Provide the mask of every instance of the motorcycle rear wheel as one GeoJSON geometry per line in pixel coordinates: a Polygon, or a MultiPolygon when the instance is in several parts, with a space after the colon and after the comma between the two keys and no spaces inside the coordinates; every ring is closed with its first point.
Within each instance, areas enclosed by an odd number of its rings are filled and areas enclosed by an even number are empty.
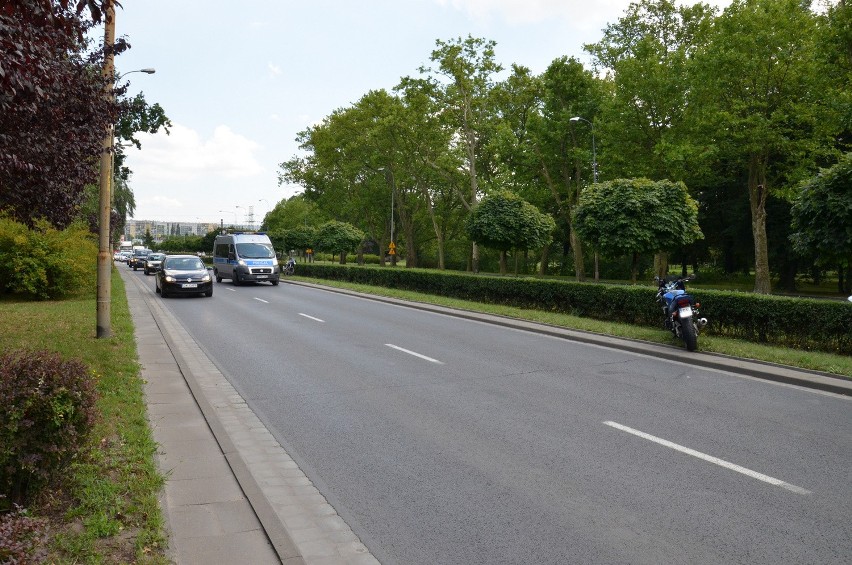
{"type": "Polygon", "coordinates": [[[681,337],[683,338],[687,351],[691,352],[697,350],[697,335],[695,326],[691,317],[685,321],[681,320],[681,337]]]}

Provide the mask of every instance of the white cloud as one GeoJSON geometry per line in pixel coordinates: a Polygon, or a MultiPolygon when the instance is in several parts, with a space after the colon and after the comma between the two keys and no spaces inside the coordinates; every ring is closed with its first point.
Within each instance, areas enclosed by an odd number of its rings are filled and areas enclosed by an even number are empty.
{"type": "Polygon", "coordinates": [[[212,175],[234,178],[250,177],[262,173],[263,169],[254,155],[261,148],[258,144],[232,131],[229,127],[222,125],[216,127],[211,138],[204,140],[197,131],[174,123],[169,136],[162,132],[152,135],[140,134],[143,150],[132,156],[135,178],[165,181],[179,180],[188,181],[204,176],[212,175]]]}
{"type": "Polygon", "coordinates": [[[271,62],[269,62],[267,66],[271,76],[277,76],[282,74],[282,70],[281,67],[276,65],[271,62]]]}

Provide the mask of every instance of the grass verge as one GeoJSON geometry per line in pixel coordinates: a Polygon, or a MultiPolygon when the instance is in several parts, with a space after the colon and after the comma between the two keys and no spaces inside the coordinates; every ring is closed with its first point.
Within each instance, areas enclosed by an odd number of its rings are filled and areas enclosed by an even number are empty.
{"type": "MultiPolygon", "coordinates": [[[[292,276],[292,280],[400,299],[520,319],[562,327],[656,343],[680,345],[671,334],[665,330],[604,321],[557,313],[476,302],[389,288],[298,276],[292,276]]],[[[805,369],[825,372],[852,379],[852,358],[828,353],[785,348],[760,344],[727,338],[701,335],[699,346],[700,350],[805,369]]]]}
{"type": "Polygon", "coordinates": [[[132,323],[122,279],[114,272],[112,278],[112,338],[100,339],[95,338],[96,299],[89,293],[65,300],[39,302],[8,299],[0,300],[0,351],[23,348],[55,350],[66,357],[80,359],[93,370],[97,377],[99,419],[87,444],[60,483],[45,491],[29,510],[34,514],[49,520],[49,563],[166,563],[163,519],[156,497],[164,482],[153,460],[156,449],[146,418],[143,384],[140,378],[132,323]]]}

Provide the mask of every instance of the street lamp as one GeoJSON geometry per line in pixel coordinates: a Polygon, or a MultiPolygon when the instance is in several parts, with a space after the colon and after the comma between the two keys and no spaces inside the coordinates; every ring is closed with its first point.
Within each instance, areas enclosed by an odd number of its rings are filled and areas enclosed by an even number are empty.
{"type": "Polygon", "coordinates": [[[570,122],[583,121],[589,124],[591,128],[592,143],[593,149],[593,159],[592,163],[593,169],[593,180],[596,184],[598,180],[597,164],[596,157],[596,151],[594,129],[594,124],[590,121],[584,118],[576,116],[569,119],[570,122]]]}
{"type": "Polygon", "coordinates": [[[392,168],[379,167],[377,170],[382,171],[386,171],[390,174],[391,186],[391,206],[390,229],[390,248],[392,265],[396,266],[396,248],[394,240],[394,206],[395,184],[392,168]]]}
{"type": "MultiPolygon", "coordinates": [[[[590,121],[579,116],[576,116],[569,119],[570,122],[583,121],[590,125],[591,130],[593,153],[593,159],[592,163],[593,169],[593,180],[596,184],[598,180],[596,153],[594,130],[594,124],[590,121]]],[[[595,249],[594,258],[594,262],[595,268],[594,279],[597,283],[599,280],[599,258],[598,251],[595,249]]]]}
{"type": "Polygon", "coordinates": [[[217,212],[222,213],[230,213],[234,214],[234,227],[237,227],[237,213],[236,211],[232,211],[220,210],[217,212]]]}
{"type": "Polygon", "coordinates": [[[264,198],[260,198],[262,199],[258,199],[258,202],[265,202],[268,210],[270,211],[264,215],[264,219],[262,223],[261,224],[261,228],[265,222],[266,218],[266,215],[273,210],[272,209],[272,208],[268,201],[264,198]]]}

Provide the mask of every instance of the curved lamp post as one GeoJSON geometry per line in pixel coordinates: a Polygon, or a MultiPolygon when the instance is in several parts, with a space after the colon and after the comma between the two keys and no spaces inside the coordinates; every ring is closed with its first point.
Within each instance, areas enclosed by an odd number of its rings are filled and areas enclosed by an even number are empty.
{"type": "Polygon", "coordinates": [[[569,119],[570,122],[583,121],[590,125],[591,130],[593,153],[593,159],[592,163],[593,171],[593,182],[597,184],[598,178],[596,155],[596,150],[594,130],[594,124],[590,121],[586,119],[579,116],[576,116],[569,119]]]}
{"type": "Polygon", "coordinates": [[[391,168],[379,167],[377,171],[386,171],[390,174],[391,188],[391,206],[390,229],[390,234],[391,260],[392,266],[396,266],[396,248],[394,240],[394,206],[395,182],[392,169],[391,168]]]}
{"type": "MultiPolygon", "coordinates": [[[[590,121],[579,116],[576,116],[569,119],[570,122],[583,121],[590,125],[592,139],[593,155],[592,168],[593,166],[593,182],[597,184],[598,178],[595,138],[594,133],[594,124],[590,121]]],[[[594,277],[595,282],[599,282],[599,256],[597,250],[595,250],[594,259],[595,270],[594,277]]]]}
{"type": "Polygon", "coordinates": [[[237,212],[235,211],[220,210],[217,212],[222,213],[230,213],[234,214],[234,226],[236,229],[237,225],[237,212]]]}

